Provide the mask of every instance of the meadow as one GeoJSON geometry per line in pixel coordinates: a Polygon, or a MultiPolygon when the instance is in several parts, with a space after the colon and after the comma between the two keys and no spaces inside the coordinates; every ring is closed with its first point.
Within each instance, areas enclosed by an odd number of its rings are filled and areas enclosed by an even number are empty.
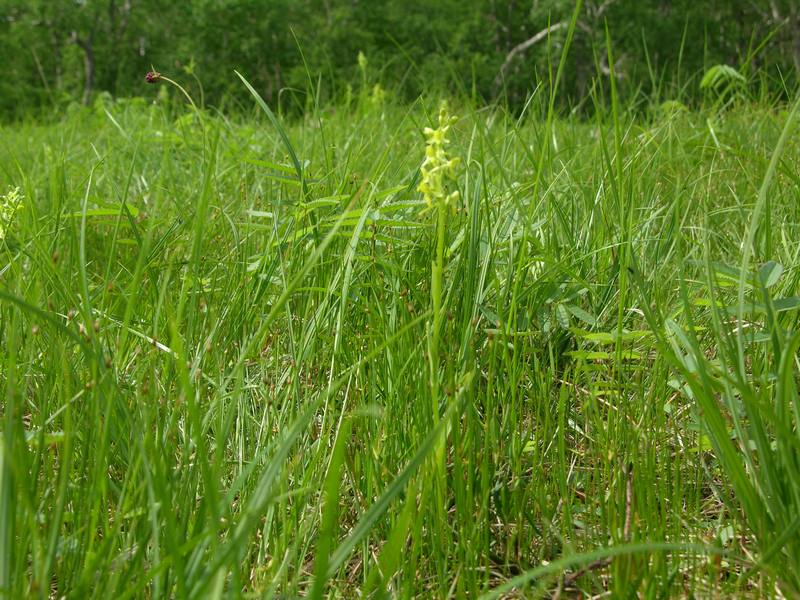
{"type": "Polygon", "coordinates": [[[0,257],[0,389],[3,398],[0,455],[0,595],[10,598],[272,598],[799,597],[800,585],[800,408],[798,404],[800,251],[800,151],[796,106],[740,96],[686,107],[678,101],[624,106],[612,92],[578,115],[557,111],[552,97],[540,89],[520,113],[453,100],[439,135],[437,97],[406,104],[366,87],[343,103],[307,105],[303,117],[271,110],[242,81],[239,115],[195,108],[165,81],[160,99],[101,99],[52,123],[22,122],[0,128],[0,192],[3,204],[0,257]],[[433,138],[449,164],[426,202],[423,160],[433,138]]]}

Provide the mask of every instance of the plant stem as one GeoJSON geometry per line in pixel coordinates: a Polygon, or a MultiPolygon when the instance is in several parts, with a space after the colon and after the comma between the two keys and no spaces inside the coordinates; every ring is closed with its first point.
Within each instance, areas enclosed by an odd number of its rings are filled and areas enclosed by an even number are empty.
{"type": "Polygon", "coordinates": [[[442,314],[442,288],[446,216],[447,208],[444,203],[440,203],[437,210],[437,246],[435,260],[432,264],[432,282],[431,289],[433,309],[433,322],[430,334],[429,346],[431,397],[433,421],[434,425],[439,423],[439,403],[440,399],[439,370],[439,348],[442,314]]]}

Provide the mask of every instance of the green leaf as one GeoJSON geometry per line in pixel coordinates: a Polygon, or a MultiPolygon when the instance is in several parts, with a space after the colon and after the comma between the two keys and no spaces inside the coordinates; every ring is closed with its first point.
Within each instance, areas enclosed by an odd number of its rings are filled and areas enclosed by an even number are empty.
{"type": "MultiPolygon", "coordinates": [[[[616,352],[594,351],[579,350],[577,351],[571,351],[566,353],[567,355],[577,359],[592,360],[614,360],[617,356],[616,352]]],[[[639,360],[642,358],[642,354],[638,352],[625,350],[621,352],[620,355],[623,360],[639,360]]]]}
{"type": "Polygon", "coordinates": [[[556,307],[556,319],[559,325],[564,329],[569,329],[570,323],[569,314],[567,310],[563,304],[559,303],[556,307]]]}
{"type": "Polygon", "coordinates": [[[769,288],[778,283],[784,271],[784,269],[782,265],[774,261],[770,261],[761,266],[758,274],[760,281],[765,288],[769,288]]]}
{"type": "Polygon", "coordinates": [[[774,300],[773,305],[776,312],[784,312],[794,310],[800,308],[800,296],[794,296],[790,297],[782,298],[774,300]]]}
{"type": "Polygon", "coordinates": [[[69,213],[64,216],[67,218],[82,218],[84,214],[88,217],[101,217],[118,216],[123,213],[127,209],[131,216],[136,217],[139,215],[139,210],[135,207],[126,203],[121,205],[113,207],[105,207],[90,209],[83,211],[69,213]]]}
{"type": "Polygon", "coordinates": [[[652,332],[648,330],[638,330],[624,331],[619,335],[617,331],[605,332],[590,332],[577,328],[572,328],[573,332],[584,340],[600,344],[612,344],[616,342],[618,338],[622,341],[635,341],[652,336],[652,332]]]}
{"type": "Polygon", "coordinates": [[[260,95],[244,77],[237,71],[234,72],[242,81],[275,128],[282,140],[293,163],[297,177],[302,182],[304,179],[304,169],[286,132],[277,117],[269,107],[260,95]]]}
{"type": "Polygon", "coordinates": [[[725,85],[738,85],[746,82],[746,78],[736,69],[728,65],[720,64],[713,66],[707,70],[702,79],[700,85],[700,89],[715,89],[725,85]]]}
{"type": "Polygon", "coordinates": [[[344,419],[336,435],[333,452],[324,485],[324,500],[319,540],[316,548],[313,586],[309,596],[313,600],[322,600],[328,576],[328,564],[331,550],[335,536],[335,529],[338,518],[339,498],[339,491],[342,479],[342,470],[346,449],[349,442],[352,420],[344,419]]]}
{"type": "Polygon", "coordinates": [[[596,325],[596,318],[581,308],[575,305],[570,304],[565,306],[575,317],[587,324],[591,326],[596,325]]]}

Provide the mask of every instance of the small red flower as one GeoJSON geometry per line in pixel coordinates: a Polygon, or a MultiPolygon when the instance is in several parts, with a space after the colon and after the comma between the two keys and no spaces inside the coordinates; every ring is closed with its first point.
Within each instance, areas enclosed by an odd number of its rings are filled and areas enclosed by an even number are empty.
{"type": "Polygon", "coordinates": [[[146,74],[145,78],[146,82],[151,84],[154,83],[158,82],[161,78],[162,77],[161,73],[160,73],[156,71],[150,71],[146,74]]]}

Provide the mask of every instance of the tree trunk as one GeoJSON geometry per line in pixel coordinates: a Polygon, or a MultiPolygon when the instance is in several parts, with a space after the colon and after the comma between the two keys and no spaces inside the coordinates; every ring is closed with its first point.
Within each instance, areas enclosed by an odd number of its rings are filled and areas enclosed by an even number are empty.
{"type": "Polygon", "coordinates": [[[83,103],[87,106],[90,102],[94,84],[95,70],[95,60],[93,48],[92,37],[91,33],[86,39],[78,37],[74,34],[75,43],[80,46],[84,53],[85,84],[84,86],[83,103]]]}
{"type": "Polygon", "coordinates": [[[798,72],[800,72],[800,9],[794,6],[792,12],[791,22],[789,26],[791,30],[791,34],[793,39],[793,55],[795,66],[798,72]]]}

